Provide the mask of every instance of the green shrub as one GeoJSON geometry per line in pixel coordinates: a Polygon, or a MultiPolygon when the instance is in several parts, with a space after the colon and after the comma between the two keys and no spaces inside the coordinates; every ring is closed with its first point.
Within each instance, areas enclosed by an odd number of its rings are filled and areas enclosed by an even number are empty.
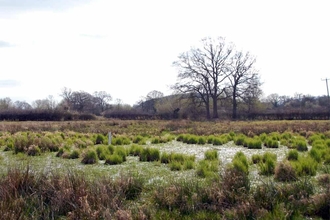
{"type": "Polygon", "coordinates": [[[239,145],[244,145],[246,137],[245,135],[241,134],[237,136],[236,137],[234,140],[235,145],[241,146],[239,145]]]}
{"type": "Polygon", "coordinates": [[[183,165],[183,169],[186,170],[194,169],[195,165],[195,164],[194,160],[188,159],[184,161],[183,165]]]}
{"type": "Polygon", "coordinates": [[[306,157],[300,157],[299,156],[298,161],[291,161],[291,163],[295,170],[298,176],[315,176],[317,170],[318,164],[314,159],[309,156],[304,156],[306,157]]]}
{"type": "Polygon", "coordinates": [[[199,139],[200,138],[194,135],[189,135],[185,143],[190,144],[198,144],[199,139]]]}
{"type": "Polygon", "coordinates": [[[186,157],[185,155],[180,153],[176,153],[172,152],[170,155],[170,161],[174,161],[182,163],[185,161],[186,157]]]}
{"type": "Polygon", "coordinates": [[[277,159],[277,155],[274,153],[269,152],[265,152],[263,155],[263,162],[265,162],[270,159],[271,160],[272,160],[276,161],[277,159]]]}
{"type": "Polygon", "coordinates": [[[262,155],[258,154],[253,154],[255,155],[252,155],[251,159],[253,164],[257,164],[262,161],[262,155]]]}
{"type": "Polygon", "coordinates": [[[139,158],[140,158],[140,161],[148,161],[146,162],[158,161],[160,158],[160,151],[158,149],[154,148],[144,148],[142,152],[139,158]]]}
{"type": "Polygon", "coordinates": [[[175,139],[179,142],[183,142],[185,137],[185,135],[183,134],[182,134],[178,135],[179,136],[175,139]]]}
{"type": "Polygon", "coordinates": [[[218,146],[222,145],[226,142],[221,138],[219,137],[215,137],[213,140],[213,145],[218,146]]]}
{"type": "Polygon", "coordinates": [[[12,139],[8,139],[6,142],[6,147],[5,145],[4,151],[10,151],[14,149],[14,141],[12,139]]]}
{"type": "Polygon", "coordinates": [[[298,139],[294,141],[292,145],[292,147],[297,149],[299,151],[307,151],[308,149],[306,141],[301,139],[298,139]]]}
{"type": "Polygon", "coordinates": [[[146,141],[144,137],[140,135],[136,136],[133,138],[133,143],[141,145],[145,145],[146,143],[146,141]]]}
{"type": "Polygon", "coordinates": [[[262,143],[260,139],[258,138],[246,138],[245,141],[245,147],[249,148],[250,149],[261,149],[262,147],[262,143]]]}
{"type": "Polygon", "coordinates": [[[96,151],[92,150],[88,150],[83,158],[81,162],[84,164],[94,164],[98,162],[98,159],[96,151]]]}
{"type": "Polygon", "coordinates": [[[269,176],[270,175],[274,174],[275,170],[276,160],[272,159],[274,158],[268,157],[261,163],[259,163],[260,174],[263,175],[269,176]]]}
{"type": "Polygon", "coordinates": [[[280,142],[281,145],[285,146],[289,146],[289,141],[286,139],[281,139],[280,142]]]}
{"type": "Polygon", "coordinates": [[[204,154],[205,161],[206,160],[218,160],[218,154],[217,150],[207,150],[204,154]]]}
{"type": "Polygon", "coordinates": [[[207,143],[209,144],[213,144],[214,140],[216,137],[213,135],[211,135],[207,137],[207,143]]]}
{"type": "Polygon", "coordinates": [[[105,144],[106,143],[106,139],[107,139],[104,135],[100,134],[97,134],[95,141],[95,144],[105,144]]]}
{"type": "Polygon", "coordinates": [[[80,152],[77,150],[73,150],[68,156],[69,159],[75,159],[79,158],[80,152]]]}
{"type": "Polygon", "coordinates": [[[151,141],[152,144],[157,144],[161,143],[161,141],[160,137],[153,137],[151,141]]]}
{"type": "Polygon", "coordinates": [[[279,146],[278,140],[276,140],[268,138],[265,142],[265,146],[269,148],[278,148],[279,146]]]}
{"type": "Polygon", "coordinates": [[[202,145],[206,144],[206,138],[202,136],[198,137],[198,144],[200,145],[202,145]]]}
{"type": "Polygon", "coordinates": [[[96,151],[97,155],[100,160],[105,160],[107,155],[110,155],[110,151],[109,151],[107,146],[105,145],[99,145],[98,147],[97,145],[96,151]]]}
{"type": "Polygon", "coordinates": [[[285,161],[284,162],[280,162],[275,168],[275,174],[274,176],[275,180],[279,181],[284,182],[296,181],[297,179],[297,175],[294,169],[290,163],[291,162],[285,161]]]}
{"type": "Polygon", "coordinates": [[[87,146],[86,142],[80,139],[76,139],[74,144],[75,144],[76,147],[81,148],[86,148],[87,146]]]}
{"type": "Polygon", "coordinates": [[[115,150],[115,147],[112,145],[108,145],[108,147],[107,147],[109,152],[111,153],[109,154],[113,154],[115,150]]]}
{"type": "Polygon", "coordinates": [[[120,156],[121,156],[123,161],[126,161],[127,152],[125,148],[123,147],[116,147],[114,153],[112,154],[116,154],[120,156]]]}
{"type": "Polygon", "coordinates": [[[248,161],[246,157],[243,152],[240,151],[238,152],[234,155],[233,161],[232,159],[232,164],[234,168],[235,169],[246,174],[248,174],[248,167],[249,169],[248,161]]]}
{"type": "Polygon", "coordinates": [[[330,153],[327,153],[324,157],[324,164],[326,165],[330,165],[330,153]]]}
{"type": "Polygon", "coordinates": [[[160,163],[165,163],[166,164],[170,163],[171,159],[171,154],[169,154],[165,152],[164,151],[161,155],[160,161],[162,162],[160,163]]]}
{"type": "Polygon", "coordinates": [[[296,149],[292,149],[294,150],[290,150],[288,153],[287,158],[289,160],[298,160],[299,153],[298,152],[296,149]]]}
{"type": "Polygon", "coordinates": [[[322,158],[322,154],[321,154],[320,150],[317,150],[313,147],[309,152],[310,157],[314,159],[316,162],[320,163],[322,158]]]}
{"type": "Polygon", "coordinates": [[[171,161],[169,164],[171,172],[172,171],[178,171],[182,170],[182,163],[181,163],[177,161],[171,161]]]}
{"type": "Polygon", "coordinates": [[[114,155],[107,155],[106,159],[105,160],[105,164],[111,165],[115,165],[120,164],[124,162],[123,159],[123,157],[117,154],[112,154],[114,155]]]}
{"type": "Polygon", "coordinates": [[[143,147],[139,145],[133,144],[129,149],[129,155],[134,156],[140,156],[143,150],[143,147]]]}
{"type": "Polygon", "coordinates": [[[27,155],[32,156],[36,156],[41,155],[41,151],[39,147],[35,145],[30,145],[27,150],[27,155]]]}
{"type": "Polygon", "coordinates": [[[111,141],[112,143],[110,144],[115,145],[129,145],[131,143],[130,139],[124,136],[120,136],[116,137],[113,137],[111,141]]]}
{"type": "Polygon", "coordinates": [[[213,161],[207,160],[203,160],[199,161],[196,171],[197,176],[202,178],[206,178],[215,177],[219,171],[219,162],[214,160],[213,161]]]}

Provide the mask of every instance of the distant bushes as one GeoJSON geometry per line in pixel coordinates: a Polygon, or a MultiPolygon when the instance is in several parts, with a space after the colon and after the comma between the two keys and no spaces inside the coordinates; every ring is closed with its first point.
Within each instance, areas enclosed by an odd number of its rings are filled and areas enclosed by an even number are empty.
{"type": "Polygon", "coordinates": [[[61,121],[82,120],[94,120],[96,119],[95,115],[88,113],[73,113],[64,111],[54,110],[4,110],[0,111],[0,120],[3,121],[57,121],[61,121]]]}

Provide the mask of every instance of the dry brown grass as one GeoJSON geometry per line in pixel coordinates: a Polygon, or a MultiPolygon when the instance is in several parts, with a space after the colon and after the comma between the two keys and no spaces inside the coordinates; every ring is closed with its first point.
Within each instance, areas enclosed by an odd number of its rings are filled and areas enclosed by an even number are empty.
{"type": "Polygon", "coordinates": [[[72,131],[84,133],[97,133],[106,134],[110,131],[115,134],[142,135],[140,134],[153,135],[158,135],[165,131],[177,134],[189,133],[199,135],[206,135],[227,133],[232,131],[238,133],[242,133],[248,135],[258,135],[262,133],[280,132],[281,133],[287,131],[296,132],[304,136],[308,135],[311,132],[326,132],[330,130],[330,124],[327,120],[309,121],[226,121],[221,121],[201,122],[186,120],[174,120],[170,121],[158,120],[117,120],[112,120],[85,121],[55,122],[2,122],[0,126],[0,131],[6,131],[11,133],[15,133],[19,131],[34,131],[38,132],[45,131],[72,131]]]}

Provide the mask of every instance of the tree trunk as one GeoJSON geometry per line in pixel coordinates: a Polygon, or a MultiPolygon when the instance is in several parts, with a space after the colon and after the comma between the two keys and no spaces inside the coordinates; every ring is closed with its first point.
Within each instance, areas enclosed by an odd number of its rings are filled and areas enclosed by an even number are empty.
{"type": "Polygon", "coordinates": [[[235,95],[233,98],[233,110],[232,115],[233,113],[232,117],[234,120],[237,119],[237,101],[235,95]]]}
{"type": "Polygon", "coordinates": [[[233,93],[233,106],[232,119],[235,119],[233,120],[237,119],[237,106],[236,93],[236,89],[234,86],[233,93]]]}
{"type": "Polygon", "coordinates": [[[218,108],[217,103],[217,96],[216,95],[212,97],[213,101],[213,118],[218,118],[219,117],[218,114],[218,110],[217,106],[218,108]]]}

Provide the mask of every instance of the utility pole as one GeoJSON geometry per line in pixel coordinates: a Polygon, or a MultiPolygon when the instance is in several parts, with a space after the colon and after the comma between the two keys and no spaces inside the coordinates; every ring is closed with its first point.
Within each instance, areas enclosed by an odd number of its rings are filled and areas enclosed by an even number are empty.
{"type": "Polygon", "coordinates": [[[324,79],[322,79],[322,81],[326,81],[327,94],[328,100],[328,118],[329,120],[330,110],[330,99],[329,95],[328,80],[330,79],[326,78],[324,79]]]}

